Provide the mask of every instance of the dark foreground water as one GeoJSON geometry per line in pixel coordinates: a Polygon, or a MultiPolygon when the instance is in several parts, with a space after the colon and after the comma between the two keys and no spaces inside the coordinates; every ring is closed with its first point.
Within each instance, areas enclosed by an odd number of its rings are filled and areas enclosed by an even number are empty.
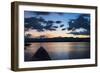
{"type": "Polygon", "coordinates": [[[90,46],[89,42],[47,42],[45,43],[29,43],[30,45],[25,47],[25,51],[24,58],[25,61],[35,61],[50,60],[63,60],[67,59],[65,60],[72,59],[83,59],[90,58],[90,46]]]}

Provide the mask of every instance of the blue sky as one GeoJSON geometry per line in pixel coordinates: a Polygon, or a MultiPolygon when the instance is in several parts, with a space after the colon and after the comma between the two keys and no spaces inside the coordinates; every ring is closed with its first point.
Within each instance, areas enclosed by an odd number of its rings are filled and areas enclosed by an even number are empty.
{"type": "MultiPolygon", "coordinates": [[[[62,21],[62,25],[63,24],[66,26],[64,27],[68,27],[68,21],[71,19],[75,19],[81,14],[77,13],[68,13],[58,14],[55,12],[53,12],[47,15],[41,15],[37,16],[33,11],[25,11],[25,18],[36,17],[36,15],[39,19],[39,17],[43,17],[45,20],[49,20],[62,21]]],[[[53,24],[59,26],[59,24],[55,24],[57,23],[53,24]]]]}
{"type": "MultiPolygon", "coordinates": [[[[33,29],[32,27],[31,31],[26,31],[28,32],[39,33],[43,32],[42,33],[47,31],[47,30],[53,32],[57,31],[58,32],[59,30],[60,34],[62,32],[64,32],[64,34],[80,35],[85,35],[83,34],[88,35],[89,35],[89,32],[91,32],[87,29],[88,28],[83,25],[80,26],[80,24],[74,25],[75,24],[71,25],[70,26],[69,21],[74,20],[79,18],[81,14],[82,15],[85,15],[81,13],[67,13],[53,12],[45,12],[31,11],[24,11],[24,19],[26,19],[27,19],[33,20],[31,19],[30,18],[34,17],[33,21],[31,21],[35,24],[32,24],[31,23],[31,28],[33,25],[33,29]],[[69,31],[68,28],[70,27],[74,27],[71,29],[75,28],[74,31],[72,30],[69,31]],[[52,24],[48,24],[48,21],[53,21],[53,23],[52,24]],[[52,27],[48,28],[45,27],[49,25],[52,25],[50,26],[52,27]],[[56,21],[61,21],[61,23],[56,23],[56,21]],[[36,32],[37,31],[33,32],[32,30],[40,30],[36,32]],[[35,21],[39,21],[38,24],[33,22],[37,22],[35,21]],[[42,21],[40,21],[38,20],[42,19],[42,21]],[[35,25],[37,26],[35,27],[34,25],[35,25]],[[56,28],[53,27],[57,26],[56,27],[56,28]],[[88,34],[84,34],[87,33],[88,32],[88,34]],[[51,30],[52,28],[52,31],[51,30]]],[[[90,21],[90,15],[88,14],[84,16],[85,20],[88,21],[86,20],[90,21]]],[[[89,24],[88,27],[91,25],[88,23],[85,24],[89,24]]],[[[30,25],[30,23],[30,22],[29,22],[26,23],[29,23],[28,25],[30,25]]],[[[25,20],[25,24],[26,22],[26,20],[25,20]]],[[[75,21],[71,22],[73,23],[75,21]]]]}

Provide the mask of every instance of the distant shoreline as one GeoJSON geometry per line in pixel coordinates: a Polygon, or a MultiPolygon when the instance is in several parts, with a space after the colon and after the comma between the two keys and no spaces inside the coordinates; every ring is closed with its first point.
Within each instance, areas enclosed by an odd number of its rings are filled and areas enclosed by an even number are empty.
{"type": "Polygon", "coordinates": [[[90,42],[90,38],[37,38],[39,39],[33,38],[25,38],[25,42],[90,42]]]}

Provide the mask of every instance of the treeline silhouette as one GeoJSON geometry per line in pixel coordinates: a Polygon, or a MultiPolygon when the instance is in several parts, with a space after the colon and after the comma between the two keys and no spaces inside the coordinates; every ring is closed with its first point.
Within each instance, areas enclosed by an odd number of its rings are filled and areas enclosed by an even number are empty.
{"type": "Polygon", "coordinates": [[[25,42],[90,42],[90,38],[75,38],[71,37],[67,38],[69,37],[65,38],[67,37],[63,38],[58,37],[54,38],[25,38],[25,42]]]}

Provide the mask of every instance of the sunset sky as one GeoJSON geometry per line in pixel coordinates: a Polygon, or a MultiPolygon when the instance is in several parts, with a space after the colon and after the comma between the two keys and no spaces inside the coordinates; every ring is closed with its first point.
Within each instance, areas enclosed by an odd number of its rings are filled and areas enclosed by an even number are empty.
{"type": "Polygon", "coordinates": [[[45,12],[29,11],[24,11],[24,19],[25,33],[25,37],[28,34],[30,34],[30,38],[40,38],[42,36],[46,38],[61,37],[70,37],[77,38],[75,37],[81,38],[85,38],[90,37],[90,14],[70,13],[53,12],[45,12]]]}

